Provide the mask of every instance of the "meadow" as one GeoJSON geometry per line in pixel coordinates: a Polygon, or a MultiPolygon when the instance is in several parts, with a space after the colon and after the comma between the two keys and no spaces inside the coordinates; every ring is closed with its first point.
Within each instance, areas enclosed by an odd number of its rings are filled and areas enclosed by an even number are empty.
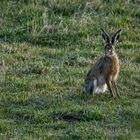
{"type": "Polygon", "coordinates": [[[89,140],[140,140],[140,48],[140,0],[17,0],[0,0],[0,16],[3,21],[0,31],[0,139],[3,140],[89,140]],[[117,29],[122,29],[122,33],[116,47],[116,51],[120,59],[121,65],[120,75],[118,81],[118,86],[121,98],[114,99],[108,94],[93,97],[91,94],[82,94],[83,83],[86,73],[90,68],[103,54],[104,45],[101,33],[101,28],[105,29],[111,36],[117,29]]]}

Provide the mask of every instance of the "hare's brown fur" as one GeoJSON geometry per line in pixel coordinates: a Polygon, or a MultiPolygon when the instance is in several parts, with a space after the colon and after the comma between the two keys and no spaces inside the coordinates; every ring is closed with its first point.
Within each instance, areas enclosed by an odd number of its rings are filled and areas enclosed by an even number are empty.
{"type": "Polygon", "coordinates": [[[113,76],[115,79],[116,81],[119,73],[120,64],[119,66],[119,60],[117,56],[118,55],[111,57],[106,57],[103,59],[109,59],[105,61],[107,61],[105,64],[104,62],[105,66],[103,66],[107,69],[104,71],[104,74],[106,77],[107,78],[111,76],[113,76]]]}
{"type": "Polygon", "coordinates": [[[85,80],[84,91],[89,91],[95,93],[93,94],[99,93],[103,93],[104,91],[105,93],[107,86],[109,90],[113,97],[118,96],[120,96],[118,92],[118,90],[116,84],[117,79],[119,74],[120,67],[119,60],[116,53],[115,52],[114,43],[116,40],[114,39],[118,39],[118,36],[120,32],[120,31],[121,30],[117,31],[115,35],[113,36],[111,42],[109,36],[103,31],[104,35],[103,33],[104,36],[103,36],[106,42],[105,51],[105,55],[98,60],[95,64],[89,71],[87,75],[85,80]],[[114,90],[113,88],[114,86],[114,90]]]}

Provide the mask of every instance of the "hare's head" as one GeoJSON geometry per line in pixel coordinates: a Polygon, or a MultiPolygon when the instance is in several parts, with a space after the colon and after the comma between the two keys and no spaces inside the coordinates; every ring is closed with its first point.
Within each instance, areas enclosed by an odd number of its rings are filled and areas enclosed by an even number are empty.
{"type": "Polygon", "coordinates": [[[115,47],[114,47],[116,42],[118,41],[120,35],[121,29],[116,32],[112,37],[111,39],[110,36],[102,29],[101,29],[103,33],[102,34],[103,38],[105,42],[105,51],[104,49],[105,53],[104,51],[105,55],[106,56],[110,57],[115,55],[116,54],[115,51],[115,47]]]}

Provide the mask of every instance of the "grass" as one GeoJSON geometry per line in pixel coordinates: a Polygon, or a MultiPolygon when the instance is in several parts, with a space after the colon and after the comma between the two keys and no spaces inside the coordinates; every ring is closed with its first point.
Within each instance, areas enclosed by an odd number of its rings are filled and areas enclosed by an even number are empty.
{"type": "Polygon", "coordinates": [[[88,140],[93,139],[101,140],[108,139],[123,140],[136,139],[140,139],[140,112],[139,108],[140,104],[140,43],[139,45],[140,37],[140,9],[138,0],[130,0],[126,1],[120,0],[116,1],[106,0],[96,0],[92,1],[84,0],[54,0],[50,1],[44,0],[32,1],[23,0],[16,2],[12,1],[0,1],[0,15],[3,20],[3,24],[0,28],[0,105],[0,139],[56,139],[88,140]],[[111,34],[115,32],[118,28],[122,28],[122,34],[116,48],[119,57],[121,62],[121,70],[118,83],[121,99],[114,99],[109,95],[103,95],[94,97],[91,95],[82,95],[81,92],[85,75],[89,69],[102,54],[103,50],[103,46],[100,28],[103,28],[111,34]]]}

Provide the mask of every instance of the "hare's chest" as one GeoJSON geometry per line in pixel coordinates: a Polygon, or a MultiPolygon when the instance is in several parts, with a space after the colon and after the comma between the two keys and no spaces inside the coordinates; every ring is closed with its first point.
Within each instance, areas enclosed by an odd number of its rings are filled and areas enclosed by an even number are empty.
{"type": "Polygon", "coordinates": [[[120,69],[119,65],[119,61],[118,64],[116,63],[117,64],[112,66],[109,74],[110,76],[110,80],[113,80],[114,81],[115,79],[116,81],[119,74],[119,69],[120,69]]]}
{"type": "Polygon", "coordinates": [[[119,64],[115,65],[112,65],[110,68],[110,74],[116,76],[119,72],[119,64]]]}
{"type": "Polygon", "coordinates": [[[107,78],[108,76],[110,80],[116,80],[118,76],[120,67],[119,65],[119,61],[117,57],[110,59],[110,61],[108,61],[108,65],[107,69],[108,67],[107,72],[107,78]]]}

